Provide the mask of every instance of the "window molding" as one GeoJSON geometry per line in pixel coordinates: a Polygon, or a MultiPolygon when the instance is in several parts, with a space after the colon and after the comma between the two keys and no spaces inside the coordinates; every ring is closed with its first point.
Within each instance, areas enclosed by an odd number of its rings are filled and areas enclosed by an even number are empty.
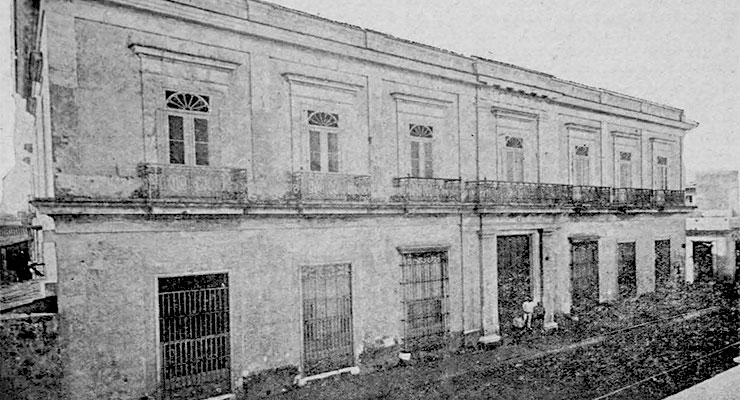
{"type": "Polygon", "coordinates": [[[497,118],[504,118],[516,120],[522,122],[537,122],[540,116],[536,113],[527,112],[523,111],[508,109],[495,106],[491,106],[491,113],[497,118]]]}
{"type": "Polygon", "coordinates": [[[428,245],[419,245],[399,246],[395,247],[400,254],[411,254],[429,252],[438,252],[449,251],[452,245],[446,244],[432,244],[428,245]]]}
{"type": "MultiPolygon", "coordinates": [[[[180,52],[149,46],[138,44],[133,44],[128,47],[137,55],[142,58],[151,58],[191,64],[217,69],[226,72],[232,72],[242,64],[235,61],[219,59],[214,57],[206,57],[180,52]]],[[[147,69],[147,72],[159,72],[155,70],[147,69]]]]}
{"type": "Polygon", "coordinates": [[[390,94],[394,100],[409,103],[414,103],[429,107],[437,108],[442,109],[449,107],[453,102],[448,100],[444,100],[436,98],[426,97],[417,95],[407,94],[399,92],[394,92],[390,94]]]}
{"type": "Polygon", "coordinates": [[[292,85],[302,85],[336,90],[350,94],[354,94],[364,87],[361,85],[322,78],[292,73],[283,73],[282,76],[292,85]]]}
{"type": "Polygon", "coordinates": [[[599,127],[588,125],[577,123],[565,123],[564,126],[570,131],[578,131],[596,134],[600,132],[601,131],[601,127],[599,127]]]}

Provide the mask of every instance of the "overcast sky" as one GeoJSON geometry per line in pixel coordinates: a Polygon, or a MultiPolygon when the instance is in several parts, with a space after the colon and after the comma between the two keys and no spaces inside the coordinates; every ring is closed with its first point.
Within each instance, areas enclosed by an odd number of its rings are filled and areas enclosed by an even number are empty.
{"type": "Polygon", "coordinates": [[[687,136],[685,152],[687,170],[728,168],[740,169],[740,57],[740,0],[397,0],[269,0],[274,3],[408,39],[470,55],[477,55],[549,73],[561,78],[607,89],[684,109],[688,118],[698,121],[702,125],[687,136]]]}

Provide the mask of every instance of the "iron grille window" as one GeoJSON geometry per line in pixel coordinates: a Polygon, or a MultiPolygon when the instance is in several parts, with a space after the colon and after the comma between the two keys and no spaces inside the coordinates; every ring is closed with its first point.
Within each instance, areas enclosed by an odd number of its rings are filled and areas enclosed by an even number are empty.
{"type": "Polygon", "coordinates": [[[333,264],[331,265],[309,266],[302,267],[303,323],[304,371],[308,376],[348,367],[354,365],[354,357],[351,282],[351,266],[347,264],[333,264]]]}
{"type": "Polygon", "coordinates": [[[231,393],[229,304],[228,295],[228,278],[226,274],[204,275],[160,278],[158,282],[159,298],[159,338],[162,361],[161,372],[164,399],[206,398],[231,393]]]}
{"type": "Polygon", "coordinates": [[[436,251],[430,251],[402,253],[402,283],[404,312],[404,346],[407,351],[413,351],[436,347],[442,344],[448,332],[448,260],[447,251],[436,251]]]}

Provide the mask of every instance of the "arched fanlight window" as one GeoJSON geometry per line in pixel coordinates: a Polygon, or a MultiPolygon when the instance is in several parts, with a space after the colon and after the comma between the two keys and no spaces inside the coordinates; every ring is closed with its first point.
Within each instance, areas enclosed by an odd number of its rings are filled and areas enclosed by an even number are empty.
{"type": "Polygon", "coordinates": [[[409,131],[411,136],[416,137],[427,138],[431,138],[433,133],[433,126],[428,126],[413,124],[409,124],[409,131]]]}
{"type": "Polygon", "coordinates": [[[523,149],[523,140],[522,138],[514,137],[507,137],[506,142],[506,147],[508,148],[519,149],[523,149]]]}
{"type": "Polygon", "coordinates": [[[210,100],[209,96],[172,91],[167,90],[166,93],[166,104],[167,108],[171,109],[187,111],[204,112],[206,113],[210,111],[210,100]]]}
{"type": "Polygon", "coordinates": [[[588,157],[589,155],[589,147],[584,145],[585,146],[576,146],[575,151],[575,155],[579,156],[588,157]]]}
{"type": "Polygon", "coordinates": [[[322,112],[312,111],[308,111],[308,125],[327,127],[338,128],[338,123],[339,117],[337,114],[333,114],[322,112]]]}

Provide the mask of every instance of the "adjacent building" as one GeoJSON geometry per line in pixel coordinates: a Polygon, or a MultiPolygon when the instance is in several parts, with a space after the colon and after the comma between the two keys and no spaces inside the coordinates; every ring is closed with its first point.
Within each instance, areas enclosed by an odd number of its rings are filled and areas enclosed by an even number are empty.
{"type": "Polygon", "coordinates": [[[36,114],[35,208],[54,222],[44,235],[58,271],[58,300],[65,389],[79,398],[112,397],[207,398],[232,394],[257,373],[288,369],[303,378],[362,367],[384,349],[413,352],[446,344],[453,346],[504,335],[524,301],[531,298],[544,304],[547,328],[555,327],[560,317],[579,313],[599,302],[610,302],[654,291],[671,279],[671,264],[684,261],[683,143],[684,134],[696,126],[681,110],[491,60],[469,57],[257,1],[215,0],[140,0],[77,1],[17,1],[29,10],[25,23],[34,27],[20,72],[37,89],[28,95],[36,114]]]}
{"type": "Polygon", "coordinates": [[[737,171],[704,171],[697,173],[695,181],[687,189],[687,193],[691,193],[691,200],[696,209],[686,220],[686,270],[685,278],[687,282],[698,282],[735,281],[738,262],[740,258],[740,191],[740,181],[737,171]]]}

